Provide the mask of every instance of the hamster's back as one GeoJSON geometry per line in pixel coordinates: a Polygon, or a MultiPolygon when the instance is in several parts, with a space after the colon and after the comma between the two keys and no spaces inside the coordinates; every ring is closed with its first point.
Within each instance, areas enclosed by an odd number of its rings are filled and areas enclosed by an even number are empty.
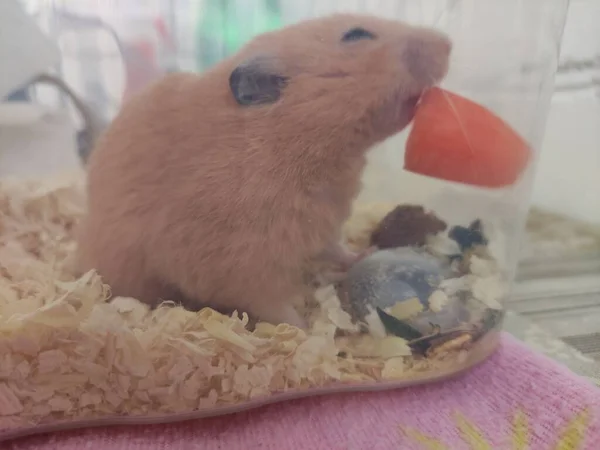
{"type": "MultiPolygon", "coordinates": [[[[193,205],[180,206],[207,191],[196,180],[203,180],[208,185],[215,167],[222,164],[217,154],[218,146],[214,139],[218,121],[210,119],[221,99],[215,98],[220,90],[210,86],[214,78],[187,74],[171,74],[142,90],[125,104],[92,153],[88,166],[88,213],[78,228],[79,259],[83,269],[96,268],[110,285],[114,294],[134,296],[144,300],[168,293],[154,274],[154,257],[147,254],[147,248],[152,248],[158,235],[167,231],[184,235],[189,234],[188,224],[191,218],[177,217],[179,207],[186,211],[191,210],[193,205]],[[197,165],[198,156],[202,156],[202,163],[197,165]],[[178,221],[180,230],[171,225],[178,221]],[[196,192],[189,192],[195,183],[196,192]],[[189,178],[195,179],[190,186],[189,178]]],[[[161,257],[169,260],[174,258],[166,251],[161,257]]],[[[154,245],[155,250],[160,251],[162,246],[154,245]]]]}
{"type": "Polygon", "coordinates": [[[281,286],[295,284],[289,277],[299,272],[291,268],[324,244],[316,236],[311,246],[299,245],[295,251],[292,247],[309,228],[311,206],[298,197],[298,187],[280,172],[289,172],[287,167],[277,167],[263,150],[261,136],[273,133],[265,126],[247,121],[235,106],[228,92],[227,77],[218,70],[204,75],[173,74],[147,88],[127,103],[100,141],[89,160],[88,175],[89,211],[79,230],[79,256],[85,269],[96,268],[111,286],[113,294],[131,296],[153,303],[157,296],[168,299],[173,293],[166,286],[174,285],[183,291],[184,296],[204,299],[248,297],[252,302],[251,286],[261,286],[265,296],[269,296],[268,287],[281,292],[281,286]]]}

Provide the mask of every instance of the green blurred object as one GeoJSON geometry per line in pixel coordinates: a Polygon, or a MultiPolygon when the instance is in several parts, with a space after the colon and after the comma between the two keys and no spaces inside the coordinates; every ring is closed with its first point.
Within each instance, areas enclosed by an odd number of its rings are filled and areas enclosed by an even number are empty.
{"type": "Polygon", "coordinates": [[[204,70],[221,60],[237,51],[241,46],[255,35],[282,27],[281,7],[278,0],[249,1],[231,0],[203,0],[199,8],[196,24],[196,32],[198,45],[197,58],[197,65],[199,70],[204,70]]]}

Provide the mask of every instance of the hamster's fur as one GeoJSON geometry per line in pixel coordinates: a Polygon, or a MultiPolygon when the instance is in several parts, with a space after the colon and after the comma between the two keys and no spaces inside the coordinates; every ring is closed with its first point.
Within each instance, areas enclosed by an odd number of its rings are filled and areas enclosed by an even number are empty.
{"type": "Polygon", "coordinates": [[[179,299],[191,310],[207,305],[226,311],[237,309],[266,322],[306,325],[292,305],[292,299],[303,291],[303,273],[312,260],[326,259],[344,264],[353,259],[339,244],[342,225],[349,215],[352,202],[359,190],[366,153],[373,145],[403,129],[411,121],[414,107],[422,91],[446,76],[451,45],[447,37],[435,31],[368,16],[336,15],[303,22],[258,36],[236,54],[202,74],[170,74],[133,97],[123,107],[90,156],[88,168],[88,211],[78,230],[78,256],[82,269],[96,268],[115,295],[135,297],[154,306],[161,299],[179,299]]]}

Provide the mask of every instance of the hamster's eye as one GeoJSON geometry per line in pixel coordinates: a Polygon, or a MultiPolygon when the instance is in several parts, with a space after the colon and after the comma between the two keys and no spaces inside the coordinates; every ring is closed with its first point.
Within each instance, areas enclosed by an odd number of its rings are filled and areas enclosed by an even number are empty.
{"type": "Polygon", "coordinates": [[[375,39],[376,37],[374,34],[363,28],[357,27],[351,29],[345,33],[342,37],[342,42],[348,42],[355,41],[363,39],[375,39]]]}

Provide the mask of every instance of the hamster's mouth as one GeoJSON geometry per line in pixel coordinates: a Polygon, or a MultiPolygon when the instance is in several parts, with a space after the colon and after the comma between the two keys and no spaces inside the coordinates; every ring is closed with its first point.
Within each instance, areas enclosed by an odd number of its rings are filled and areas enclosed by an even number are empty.
{"type": "Polygon", "coordinates": [[[421,98],[422,94],[423,93],[419,93],[419,94],[408,98],[405,102],[406,107],[414,112],[421,98]]]}
{"type": "Polygon", "coordinates": [[[415,114],[424,91],[419,92],[406,96],[407,93],[399,90],[392,96],[387,98],[383,108],[380,109],[375,116],[371,118],[376,127],[378,137],[386,138],[402,131],[413,121],[415,114]]]}
{"type": "Polygon", "coordinates": [[[412,96],[406,99],[403,103],[403,110],[407,116],[408,122],[412,121],[416,112],[417,106],[420,101],[422,93],[417,94],[419,95],[412,96]]]}

